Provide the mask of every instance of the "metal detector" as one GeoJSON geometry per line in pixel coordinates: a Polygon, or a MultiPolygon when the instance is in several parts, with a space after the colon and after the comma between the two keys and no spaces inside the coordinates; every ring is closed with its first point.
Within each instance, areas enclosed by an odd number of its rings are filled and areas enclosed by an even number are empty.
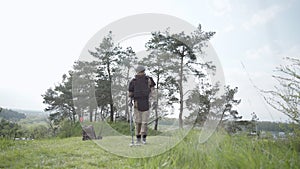
{"type": "Polygon", "coordinates": [[[131,97],[129,105],[130,109],[129,114],[130,112],[130,127],[131,137],[132,137],[130,145],[129,144],[130,147],[135,146],[134,141],[134,133],[133,129],[134,131],[133,126],[133,120],[132,113],[133,101],[132,103],[133,99],[131,97]]]}
{"type": "Polygon", "coordinates": [[[131,97],[129,105],[130,109],[130,129],[131,135],[132,139],[131,137],[131,142],[129,146],[131,147],[134,146],[141,146],[141,144],[135,144],[134,141],[134,134],[133,119],[133,111],[132,113],[133,109],[132,106],[133,108],[133,100],[131,97]]]}

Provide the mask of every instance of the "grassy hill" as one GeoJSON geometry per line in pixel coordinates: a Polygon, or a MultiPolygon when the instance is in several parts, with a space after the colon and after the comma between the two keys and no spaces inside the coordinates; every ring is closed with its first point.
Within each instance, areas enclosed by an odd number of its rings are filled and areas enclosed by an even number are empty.
{"type": "Polygon", "coordinates": [[[19,124],[26,127],[33,127],[37,126],[42,125],[46,126],[47,125],[47,121],[48,113],[42,111],[26,110],[16,109],[15,111],[26,115],[26,118],[20,120],[18,123],[19,124]]]}
{"type": "MultiPolygon", "coordinates": [[[[238,136],[229,136],[221,132],[215,133],[205,144],[199,144],[198,140],[199,136],[199,131],[192,131],[188,136],[174,148],[159,155],[153,157],[143,158],[128,158],[112,154],[104,150],[93,141],[82,141],[81,137],[77,137],[62,139],[36,140],[30,141],[22,141],[0,140],[0,168],[93,168],[148,168],[181,168],[238,168],[298,168],[300,165],[300,159],[299,150],[294,143],[288,140],[264,140],[240,135],[238,136]]],[[[156,136],[149,137],[150,144],[137,147],[128,147],[129,140],[123,140],[123,146],[119,147],[124,151],[145,151],[149,148],[159,144],[155,139],[156,136]]],[[[106,138],[112,147],[119,143],[112,139],[106,138]]]]}
{"type": "Polygon", "coordinates": [[[26,117],[26,116],[24,113],[20,113],[16,111],[9,109],[2,109],[1,107],[0,115],[0,119],[4,119],[10,121],[16,122],[22,119],[25,119],[26,117]]]}

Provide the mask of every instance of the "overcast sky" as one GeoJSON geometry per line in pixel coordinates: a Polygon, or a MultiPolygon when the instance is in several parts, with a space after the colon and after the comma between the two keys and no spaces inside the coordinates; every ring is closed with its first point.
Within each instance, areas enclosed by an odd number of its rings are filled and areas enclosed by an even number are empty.
{"type": "Polygon", "coordinates": [[[286,120],[285,116],[277,113],[266,104],[260,94],[252,85],[256,85],[262,89],[270,89],[274,86],[275,82],[271,77],[276,66],[282,65],[282,58],[286,56],[299,57],[300,49],[299,15],[300,1],[294,0],[268,0],[264,1],[260,0],[243,1],[231,0],[204,0],[184,1],[174,0],[164,1],[154,0],[145,2],[139,1],[102,1],[96,0],[78,1],[68,0],[60,1],[56,0],[48,1],[28,0],[24,1],[9,0],[11,1],[0,1],[0,55],[1,59],[0,70],[0,106],[6,108],[14,108],[32,110],[42,110],[47,106],[42,103],[42,95],[49,88],[60,82],[62,75],[70,70],[86,44],[100,29],[117,20],[130,15],[145,13],[158,13],[171,15],[182,19],[196,26],[200,23],[204,31],[216,31],[216,35],[212,38],[211,43],[217,53],[223,67],[226,84],[239,88],[237,98],[243,99],[238,109],[245,119],[251,119],[250,113],[255,112],[261,120],[267,120],[282,121],[286,120]]]}

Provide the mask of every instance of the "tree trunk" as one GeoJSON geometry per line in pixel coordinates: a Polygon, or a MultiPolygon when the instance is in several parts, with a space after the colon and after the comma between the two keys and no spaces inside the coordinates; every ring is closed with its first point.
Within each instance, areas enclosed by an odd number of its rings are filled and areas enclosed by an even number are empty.
{"type": "Polygon", "coordinates": [[[101,106],[100,115],[102,122],[104,119],[103,111],[104,107],[104,106],[101,106]]]}
{"type": "Polygon", "coordinates": [[[154,130],[157,130],[158,128],[158,104],[159,106],[158,101],[159,101],[158,97],[159,83],[160,77],[158,72],[156,86],[156,91],[154,92],[156,92],[155,96],[157,97],[155,98],[156,100],[155,116],[155,121],[154,130]]]}
{"type": "Polygon", "coordinates": [[[114,121],[114,117],[113,104],[112,93],[111,88],[112,80],[110,66],[110,62],[111,61],[107,60],[107,69],[109,80],[110,87],[108,88],[110,88],[109,93],[110,97],[109,95],[110,99],[109,97],[110,103],[110,121],[112,122],[114,121]]]}
{"type": "Polygon", "coordinates": [[[125,99],[126,97],[125,101],[126,100],[125,112],[125,116],[128,123],[129,121],[129,106],[128,108],[129,104],[128,106],[129,98],[128,100],[129,96],[128,90],[129,86],[129,81],[130,83],[129,77],[129,73],[130,67],[128,67],[127,72],[126,78],[127,80],[127,85],[126,94],[125,99]]]}
{"type": "Polygon", "coordinates": [[[110,121],[113,122],[114,121],[114,117],[113,104],[111,100],[110,107],[110,121]]]}
{"type": "Polygon", "coordinates": [[[75,125],[76,122],[76,112],[75,109],[72,115],[73,117],[73,121],[75,125]]]}
{"type": "Polygon", "coordinates": [[[94,120],[96,123],[97,119],[97,109],[95,111],[94,120]]]}
{"type": "Polygon", "coordinates": [[[183,59],[184,55],[182,55],[180,59],[181,59],[180,68],[179,80],[179,84],[180,100],[180,105],[179,120],[179,128],[183,128],[183,121],[182,117],[183,111],[183,59]]]}
{"type": "Polygon", "coordinates": [[[90,122],[94,121],[93,120],[93,111],[90,107],[89,105],[90,118],[90,122]]]}
{"type": "Polygon", "coordinates": [[[225,108],[222,113],[219,124],[217,125],[219,126],[223,126],[223,121],[224,115],[226,111],[226,108],[225,108]]]}

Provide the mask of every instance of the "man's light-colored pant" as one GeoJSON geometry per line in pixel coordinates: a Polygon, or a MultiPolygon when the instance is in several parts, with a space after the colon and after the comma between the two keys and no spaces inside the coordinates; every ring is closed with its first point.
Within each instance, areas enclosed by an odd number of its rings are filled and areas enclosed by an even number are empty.
{"type": "Polygon", "coordinates": [[[135,125],[136,130],[135,131],[136,135],[147,135],[148,127],[148,125],[147,124],[149,119],[150,113],[149,109],[148,111],[139,111],[137,108],[137,101],[135,101],[134,106],[134,111],[135,123],[136,127],[135,125]]]}

